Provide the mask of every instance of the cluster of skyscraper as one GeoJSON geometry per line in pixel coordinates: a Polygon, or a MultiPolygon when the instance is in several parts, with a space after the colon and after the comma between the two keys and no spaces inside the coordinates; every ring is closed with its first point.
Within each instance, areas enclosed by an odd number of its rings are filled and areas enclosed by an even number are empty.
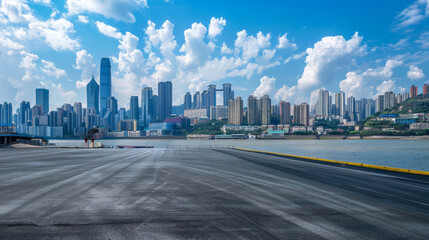
{"type": "MultiPolygon", "coordinates": [[[[317,103],[313,107],[313,114],[319,117],[336,117],[343,120],[352,121],[361,121],[376,113],[395,106],[395,105],[399,104],[409,98],[415,98],[418,94],[418,90],[416,86],[412,85],[409,92],[406,92],[402,94],[396,94],[390,91],[386,92],[382,95],[378,95],[375,99],[369,99],[363,98],[357,101],[353,95],[346,98],[346,94],[344,92],[340,92],[333,94],[326,90],[321,90],[319,91],[317,103]]],[[[428,90],[428,85],[424,83],[423,90],[423,94],[426,95],[428,90]]]]}
{"type": "MultiPolygon", "coordinates": [[[[17,132],[33,135],[50,137],[79,136],[85,135],[90,128],[97,127],[105,132],[133,131],[139,134],[137,130],[149,129],[149,131],[168,130],[172,133],[173,128],[180,128],[189,127],[190,121],[195,122],[206,119],[228,119],[228,123],[232,125],[244,125],[257,126],[273,124],[271,119],[276,119],[276,123],[287,125],[291,124],[305,126],[309,126],[311,119],[338,119],[344,123],[350,121],[361,121],[375,113],[394,106],[409,98],[415,98],[418,94],[418,88],[412,85],[409,93],[397,94],[390,91],[378,96],[374,99],[364,99],[357,100],[352,96],[346,97],[345,92],[331,93],[327,90],[320,90],[316,104],[310,106],[306,103],[292,105],[284,101],[280,101],[278,105],[272,105],[270,97],[266,94],[260,98],[250,95],[247,100],[247,107],[244,107],[242,97],[235,97],[230,83],[224,83],[222,89],[217,89],[216,85],[209,85],[207,89],[202,92],[197,92],[192,95],[188,91],[184,97],[184,101],[180,116],[172,116],[173,109],[178,107],[172,105],[173,94],[171,81],[159,82],[157,96],[150,87],[144,87],[141,91],[141,102],[138,96],[130,96],[130,109],[118,108],[118,102],[112,94],[111,67],[109,58],[102,58],[100,68],[100,85],[93,77],[86,86],[87,96],[87,108],[82,108],[82,103],[65,104],[53,111],[49,111],[49,90],[41,88],[36,89],[35,105],[31,107],[30,102],[22,101],[15,115],[11,103],[0,104],[0,125],[16,126],[17,132]],[[221,105],[216,105],[216,95],[219,91],[223,92],[223,101],[221,105]]],[[[429,85],[423,84],[423,95],[429,94],[429,85]]]]}
{"type": "Polygon", "coordinates": [[[247,101],[247,108],[243,108],[243,100],[239,97],[230,100],[228,107],[228,123],[234,125],[243,125],[247,119],[247,125],[253,126],[262,125],[270,125],[272,116],[274,115],[279,118],[279,124],[291,124],[307,126],[309,125],[309,106],[305,102],[298,105],[293,105],[293,121],[291,114],[291,104],[282,100],[278,105],[271,105],[271,100],[268,95],[264,95],[259,99],[251,94],[247,101]]]}

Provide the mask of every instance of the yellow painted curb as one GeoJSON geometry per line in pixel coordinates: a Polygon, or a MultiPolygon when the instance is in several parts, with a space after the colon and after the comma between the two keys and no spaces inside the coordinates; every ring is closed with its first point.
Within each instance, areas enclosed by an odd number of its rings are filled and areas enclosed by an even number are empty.
{"type": "Polygon", "coordinates": [[[375,165],[369,164],[350,162],[332,160],[319,158],[308,157],[295,155],[278,153],[263,151],[254,150],[241,148],[235,148],[233,149],[244,151],[260,153],[268,154],[273,155],[289,157],[303,159],[317,161],[318,161],[341,164],[355,166],[369,168],[383,170],[397,172],[414,174],[421,175],[429,176],[429,172],[427,171],[423,171],[406,169],[375,165]]]}

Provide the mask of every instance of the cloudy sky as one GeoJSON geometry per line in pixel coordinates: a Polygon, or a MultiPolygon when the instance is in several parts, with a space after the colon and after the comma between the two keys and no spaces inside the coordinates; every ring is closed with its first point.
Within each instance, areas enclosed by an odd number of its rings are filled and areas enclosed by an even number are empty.
{"type": "Polygon", "coordinates": [[[98,82],[100,58],[109,56],[112,61],[113,93],[119,100],[119,105],[128,107],[130,95],[140,95],[140,89],[144,86],[157,87],[157,82],[168,80],[173,82],[174,104],[182,104],[184,92],[202,91],[210,83],[220,86],[225,82],[231,82],[236,95],[246,99],[249,94],[260,96],[268,93],[275,103],[282,99],[295,103],[314,101],[315,93],[322,87],[334,92],[342,90],[358,98],[369,98],[388,90],[399,92],[408,91],[411,84],[421,86],[429,80],[429,0],[399,1],[354,1],[276,1],[272,0],[260,1],[251,0],[243,1],[220,0],[212,1],[190,0],[68,0],[64,1],[44,0],[0,0],[0,101],[12,102],[15,109],[21,100],[35,101],[34,91],[35,87],[45,87],[51,90],[51,110],[65,103],[81,102],[86,105],[85,85],[93,74],[98,82]]]}

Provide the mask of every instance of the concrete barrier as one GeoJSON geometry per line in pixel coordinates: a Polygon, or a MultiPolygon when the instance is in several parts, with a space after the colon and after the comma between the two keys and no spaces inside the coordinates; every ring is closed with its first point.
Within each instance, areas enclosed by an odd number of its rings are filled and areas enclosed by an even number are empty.
{"type": "Polygon", "coordinates": [[[310,157],[302,156],[287,154],[277,153],[265,151],[261,151],[241,148],[235,148],[233,149],[244,151],[259,153],[267,154],[277,156],[289,157],[291,158],[309,160],[325,162],[340,164],[361,167],[375,169],[396,172],[407,173],[421,175],[429,176],[429,172],[427,171],[423,171],[406,169],[398,168],[368,164],[352,162],[341,161],[310,157]]]}

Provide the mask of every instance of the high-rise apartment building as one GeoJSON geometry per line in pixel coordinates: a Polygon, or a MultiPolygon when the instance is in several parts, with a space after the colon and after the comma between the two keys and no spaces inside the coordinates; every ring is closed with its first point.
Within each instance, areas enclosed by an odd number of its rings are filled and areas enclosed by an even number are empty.
{"type": "Polygon", "coordinates": [[[418,87],[414,85],[413,84],[410,88],[410,98],[414,98],[417,97],[418,93],[418,87]]]}
{"type": "Polygon", "coordinates": [[[194,109],[201,108],[202,106],[202,97],[200,93],[200,92],[197,91],[194,95],[193,98],[193,107],[194,109]]]}
{"type": "Polygon", "coordinates": [[[295,125],[299,125],[301,121],[300,118],[301,117],[300,114],[301,116],[300,111],[300,105],[293,105],[293,122],[295,125]]]}
{"type": "Polygon", "coordinates": [[[429,84],[424,84],[423,87],[423,93],[424,95],[428,95],[429,93],[429,84]]]}
{"type": "Polygon", "coordinates": [[[253,125],[260,125],[258,107],[258,99],[252,95],[249,95],[247,103],[247,115],[248,125],[252,126],[253,125]]]}
{"type": "Polygon", "coordinates": [[[211,106],[216,106],[216,85],[211,84],[211,85],[208,86],[208,92],[209,96],[208,103],[208,108],[209,110],[211,106]]]}
{"type": "Polygon", "coordinates": [[[234,95],[232,90],[231,89],[231,84],[229,83],[224,83],[223,86],[223,104],[224,106],[228,106],[229,101],[230,99],[234,99],[234,95]]]}
{"type": "Polygon", "coordinates": [[[234,125],[242,125],[243,123],[243,101],[240,96],[235,99],[233,99],[229,100],[228,109],[228,123],[234,125]]]}
{"type": "Polygon", "coordinates": [[[395,105],[395,94],[393,92],[389,91],[390,92],[385,92],[384,95],[384,109],[394,107],[395,105]]]}
{"type": "Polygon", "coordinates": [[[352,96],[351,96],[347,98],[347,108],[348,116],[351,121],[355,121],[356,119],[355,112],[356,114],[355,98],[352,96]]]}
{"type": "Polygon", "coordinates": [[[317,115],[326,116],[330,116],[331,114],[331,108],[332,102],[329,93],[329,92],[330,91],[321,89],[319,90],[318,109],[317,107],[318,112],[316,113],[317,115]]]}
{"type": "Polygon", "coordinates": [[[0,105],[0,124],[7,125],[11,125],[12,123],[12,103],[3,102],[5,103],[1,104],[0,105]]]}
{"type": "Polygon", "coordinates": [[[211,106],[210,111],[210,119],[214,119],[218,120],[223,119],[228,117],[228,107],[226,106],[220,105],[216,105],[218,106],[211,106]]]}
{"type": "Polygon", "coordinates": [[[110,60],[109,58],[101,58],[100,73],[100,117],[103,117],[107,110],[107,104],[108,98],[112,96],[111,74],[111,69],[110,60]]]}
{"type": "Polygon", "coordinates": [[[37,88],[36,91],[36,105],[38,105],[42,106],[42,112],[44,113],[48,113],[49,111],[49,90],[41,88],[37,88]]]}
{"type": "Polygon", "coordinates": [[[264,95],[260,100],[261,104],[261,124],[263,125],[267,125],[271,124],[271,100],[268,95],[264,95]]]}
{"type": "Polygon", "coordinates": [[[345,117],[346,111],[345,93],[341,91],[337,93],[336,92],[335,97],[336,115],[343,117],[345,117]]]}
{"type": "Polygon", "coordinates": [[[159,82],[158,85],[159,108],[158,121],[163,121],[171,115],[172,111],[172,85],[171,81],[168,81],[164,82],[159,82]]]}
{"type": "Polygon", "coordinates": [[[309,108],[310,108],[308,104],[306,103],[302,103],[299,105],[300,111],[299,109],[300,115],[300,125],[307,126],[309,126],[309,108]]]}
{"type": "Polygon", "coordinates": [[[375,108],[375,112],[380,112],[384,110],[384,95],[378,95],[377,100],[376,98],[375,108]]]}
{"type": "Polygon", "coordinates": [[[23,101],[20,103],[20,107],[18,111],[18,120],[17,124],[25,124],[27,122],[26,118],[26,114],[25,114],[30,108],[30,102],[23,101]]]}
{"type": "Polygon", "coordinates": [[[280,124],[290,124],[291,122],[291,107],[289,102],[282,101],[281,100],[279,104],[280,120],[280,124]]]}
{"type": "Polygon", "coordinates": [[[93,75],[92,78],[86,87],[87,93],[87,108],[94,108],[98,113],[99,111],[99,90],[99,86],[97,82],[95,80],[93,75]]]}
{"type": "Polygon", "coordinates": [[[137,122],[140,118],[140,113],[139,109],[138,96],[131,96],[130,101],[130,115],[129,119],[136,120],[137,122]]]}
{"type": "Polygon", "coordinates": [[[184,97],[184,109],[192,109],[192,97],[190,93],[191,92],[186,92],[185,96],[184,97]]]}

